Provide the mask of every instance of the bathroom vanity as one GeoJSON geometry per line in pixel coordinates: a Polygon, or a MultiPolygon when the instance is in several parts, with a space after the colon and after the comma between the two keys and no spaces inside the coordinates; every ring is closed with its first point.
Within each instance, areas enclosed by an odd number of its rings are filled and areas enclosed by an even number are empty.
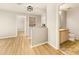
{"type": "Polygon", "coordinates": [[[60,43],[60,44],[68,40],[69,34],[69,30],[68,30],[66,25],[67,21],[66,19],[67,13],[66,11],[62,10],[60,10],[59,13],[59,21],[60,19],[59,24],[59,35],[60,41],[59,39],[60,43]]]}

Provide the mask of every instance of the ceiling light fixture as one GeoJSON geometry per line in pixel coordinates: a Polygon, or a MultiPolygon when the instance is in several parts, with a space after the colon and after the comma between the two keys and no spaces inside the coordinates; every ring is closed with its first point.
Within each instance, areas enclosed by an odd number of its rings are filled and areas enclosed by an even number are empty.
{"type": "Polygon", "coordinates": [[[28,7],[27,5],[27,11],[31,12],[32,10],[33,12],[33,7],[29,5],[28,7]]]}

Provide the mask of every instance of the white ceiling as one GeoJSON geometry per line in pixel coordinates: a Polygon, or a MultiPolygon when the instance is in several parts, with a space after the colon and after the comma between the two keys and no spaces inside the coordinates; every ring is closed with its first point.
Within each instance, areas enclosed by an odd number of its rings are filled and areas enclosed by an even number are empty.
{"type": "Polygon", "coordinates": [[[79,8],[79,3],[64,3],[66,4],[62,4],[60,7],[60,10],[65,10],[66,11],[70,9],[79,8]]]}
{"type": "Polygon", "coordinates": [[[21,13],[25,13],[28,14],[26,13],[38,14],[42,14],[46,12],[46,4],[38,3],[0,3],[0,10],[4,10],[14,12],[21,13]],[[30,5],[33,7],[33,11],[32,12],[28,12],[27,10],[27,6],[30,5]]]}

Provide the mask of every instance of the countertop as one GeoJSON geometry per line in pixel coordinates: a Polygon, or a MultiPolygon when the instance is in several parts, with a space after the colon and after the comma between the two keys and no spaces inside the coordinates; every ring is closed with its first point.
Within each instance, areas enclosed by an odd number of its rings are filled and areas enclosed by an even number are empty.
{"type": "Polygon", "coordinates": [[[67,29],[59,29],[59,31],[65,31],[69,29],[67,29]]]}

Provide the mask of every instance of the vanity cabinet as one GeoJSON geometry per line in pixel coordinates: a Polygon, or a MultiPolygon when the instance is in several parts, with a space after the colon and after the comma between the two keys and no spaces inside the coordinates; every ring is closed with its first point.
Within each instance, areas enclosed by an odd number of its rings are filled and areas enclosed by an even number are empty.
{"type": "Polygon", "coordinates": [[[59,32],[60,36],[60,44],[68,40],[69,34],[68,36],[69,32],[68,30],[60,30],[60,34],[59,32]]]}

